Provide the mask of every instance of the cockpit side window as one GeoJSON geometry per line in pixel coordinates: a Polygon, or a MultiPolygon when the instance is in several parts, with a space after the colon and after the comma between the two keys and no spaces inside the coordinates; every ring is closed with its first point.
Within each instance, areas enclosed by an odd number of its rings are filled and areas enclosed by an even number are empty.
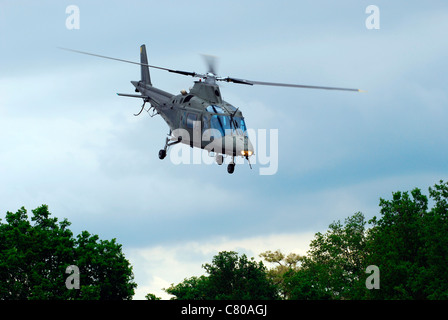
{"type": "Polygon", "coordinates": [[[211,129],[217,129],[221,134],[223,136],[230,133],[240,135],[247,135],[247,130],[246,125],[243,117],[233,117],[233,121],[231,121],[232,117],[220,107],[215,105],[210,105],[205,110],[211,113],[215,113],[211,116],[210,121],[211,129]]]}
{"type": "Polygon", "coordinates": [[[221,118],[224,116],[214,115],[211,118],[211,128],[214,129],[218,130],[220,132],[221,136],[224,136],[225,134],[225,127],[221,118]]]}
{"type": "Polygon", "coordinates": [[[210,122],[208,118],[204,115],[202,118],[202,122],[203,130],[204,131],[210,128],[210,122]]]}
{"type": "Polygon", "coordinates": [[[206,110],[209,112],[214,113],[223,114],[225,113],[223,109],[220,107],[215,105],[211,105],[206,108],[206,110]]]}
{"type": "Polygon", "coordinates": [[[241,129],[242,129],[244,133],[245,131],[246,133],[247,129],[244,119],[241,119],[241,129]]]}
{"type": "Polygon", "coordinates": [[[192,113],[188,113],[187,116],[187,127],[189,128],[193,128],[195,120],[196,122],[197,120],[197,115],[192,113]]]}
{"type": "Polygon", "coordinates": [[[247,130],[246,125],[244,119],[245,118],[239,117],[234,117],[234,118],[237,128],[241,129],[241,130],[244,134],[247,130]]]}

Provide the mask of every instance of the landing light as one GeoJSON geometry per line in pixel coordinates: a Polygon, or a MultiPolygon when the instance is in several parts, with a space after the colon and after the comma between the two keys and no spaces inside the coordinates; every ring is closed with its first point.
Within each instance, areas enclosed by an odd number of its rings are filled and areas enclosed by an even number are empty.
{"type": "Polygon", "coordinates": [[[242,156],[250,156],[254,153],[252,151],[248,150],[242,150],[241,153],[242,156]]]}

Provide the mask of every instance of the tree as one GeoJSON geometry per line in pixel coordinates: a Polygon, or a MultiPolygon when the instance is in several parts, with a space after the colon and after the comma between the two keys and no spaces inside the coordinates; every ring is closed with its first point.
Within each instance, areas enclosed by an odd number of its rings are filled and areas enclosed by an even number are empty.
{"type": "Polygon", "coordinates": [[[117,244],[115,238],[111,241],[99,240],[98,235],[90,235],[86,230],[75,238],[69,228],[70,224],[66,219],[58,223],[58,218],[52,218],[47,206],[43,205],[31,211],[33,215],[30,222],[25,208],[21,208],[16,213],[6,212],[6,224],[0,220],[0,300],[16,299],[129,299],[133,296],[136,285],[133,281],[132,268],[121,251],[121,245],[117,244]],[[80,289],[69,290],[66,285],[66,280],[70,275],[66,273],[67,267],[76,264],[80,273],[80,289]]]}
{"type": "Polygon", "coordinates": [[[318,232],[315,236],[310,245],[310,249],[307,256],[301,259],[301,267],[297,270],[291,270],[284,275],[286,289],[290,294],[291,299],[355,299],[359,298],[360,291],[364,283],[365,268],[364,265],[364,255],[366,244],[365,220],[363,214],[359,212],[345,220],[345,226],[339,221],[330,224],[329,229],[325,234],[318,232]]]}
{"type": "Polygon", "coordinates": [[[116,239],[108,240],[99,240],[98,235],[90,235],[87,231],[83,231],[77,238],[76,245],[76,253],[77,261],[74,263],[79,266],[81,275],[81,288],[79,296],[80,298],[108,300],[127,300],[132,298],[136,285],[133,281],[133,274],[131,264],[126,260],[121,248],[122,246],[116,242],[116,239]]]}
{"type": "Polygon", "coordinates": [[[447,212],[448,184],[441,182],[433,188],[429,188],[429,193],[434,202],[434,207],[428,211],[428,197],[422,194],[420,189],[416,188],[410,192],[394,192],[392,200],[380,200],[382,218],[374,217],[370,222],[374,225],[369,232],[369,247],[368,264],[378,265],[381,276],[381,290],[372,290],[369,294],[371,298],[382,299],[448,299],[448,216],[447,212]]]}
{"type": "Polygon", "coordinates": [[[215,300],[216,298],[211,291],[208,277],[203,275],[199,277],[192,276],[194,277],[187,278],[182,282],[176,285],[172,284],[169,288],[163,290],[171,295],[176,296],[171,300],[215,300]]]}
{"type": "Polygon", "coordinates": [[[288,295],[288,299],[295,300],[328,300],[334,298],[331,294],[325,277],[321,277],[327,272],[326,266],[324,265],[312,262],[309,257],[304,257],[302,267],[298,270],[289,270],[284,276],[284,282],[288,295]]]}
{"type": "Polygon", "coordinates": [[[213,257],[212,264],[205,264],[203,267],[208,275],[199,277],[191,277],[176,285],[173,284],[168,288],[164,290],[168,293],[174,295],[176,299],[180,300],[184,299],[207,300],[243,300],[248,299],[261,300],[274,299],[278,298],[277,290],[271,281],[267,278],[266,269],[262,262],[257,262],[252,258],[249,260],[246,255],[238,256],[237,252],[229,251],[231,252],[224,251],[213,257]]]}
{"type": "Polygon", "coordinates": [[[289,299],[290,293],[287,288],[284,281],[285,275],[289,272],[294,271],[298,271],[300,262],[305,258],[295,253],[291,253],[286,256],[279,250],[273,252],[269,250],[260,254],[260,256],[267,262],[275,264],[275,267],[268,270],[267,275],[268,277],[279,290],[279,295],[284,299],[289,299]]]}
{"type": "Polygon", "coordinates": [[[427,227],[424,240],[427,259],[426,263],[428,276],[432,279],[428,283],[426,291],[428,299],[448,299],[448,182],[444,183],[441,179],[440,184],[435,184],[433,188],[429,187],[429,193],[430,197],[435,203],[433,207],[427,214],[423,223],[427,227]]]}
{"type": "Polygon", "coordinates": [[[149,294],[145,295],[146,300],[157,301],[155,300],[160,300],[163,298],[158,297],[155,295],[151,293],[147,293],[149,294]]]}
{"type": "Polygon", "coordinates": [[[358,213],[345,220],[345,226],[339,222],[332,223],[325,234],[317,233],[311,244],[307,256],[302,259],[300,268],[284,273],[284,284],[291,299],[448,299],[448,183],[442,181],[429,189],[429,198],[416,188],[409,192],[393,192],[391,200],[380,199],[381,215],[370,220],[371,228],[365,229],[366,223],[362,214],[358,213]],[[365,272],[368,266],[375,266],[379,269],[380,290],[368,289],[365,282],[368,276],[365,272]],[[434,206],[429,209],[430,198],[434,206]]]}

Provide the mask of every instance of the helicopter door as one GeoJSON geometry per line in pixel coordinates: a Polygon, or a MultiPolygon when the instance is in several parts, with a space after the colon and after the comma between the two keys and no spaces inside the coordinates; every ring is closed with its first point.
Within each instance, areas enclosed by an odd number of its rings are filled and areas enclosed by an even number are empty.
{"type": "Polygon", "coordinates": [[[187,122],[187,128],[190,133],[190,144],[192,144],[196,146],[201,147],[201,120],[196,113],[187,113],[187,118],[186,116],[187,122]]]}

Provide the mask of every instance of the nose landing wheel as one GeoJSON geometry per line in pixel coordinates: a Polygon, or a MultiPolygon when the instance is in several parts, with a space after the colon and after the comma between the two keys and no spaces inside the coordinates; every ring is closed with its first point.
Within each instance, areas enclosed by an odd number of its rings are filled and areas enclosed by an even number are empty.
{"type": "Polygon", "coordinates": [[[163,160],[166,156],[166,151],[165,149],[161,149],[159,152],[158,157],[159,155],[159,159],[163,160]]]}
{"type": "Polygon", "coordinates": [[[234,172],[235,166],[234,157],[233,157],[231,162],[228,164],[227,169],[228,173],[231,174],[234,172]]]}

